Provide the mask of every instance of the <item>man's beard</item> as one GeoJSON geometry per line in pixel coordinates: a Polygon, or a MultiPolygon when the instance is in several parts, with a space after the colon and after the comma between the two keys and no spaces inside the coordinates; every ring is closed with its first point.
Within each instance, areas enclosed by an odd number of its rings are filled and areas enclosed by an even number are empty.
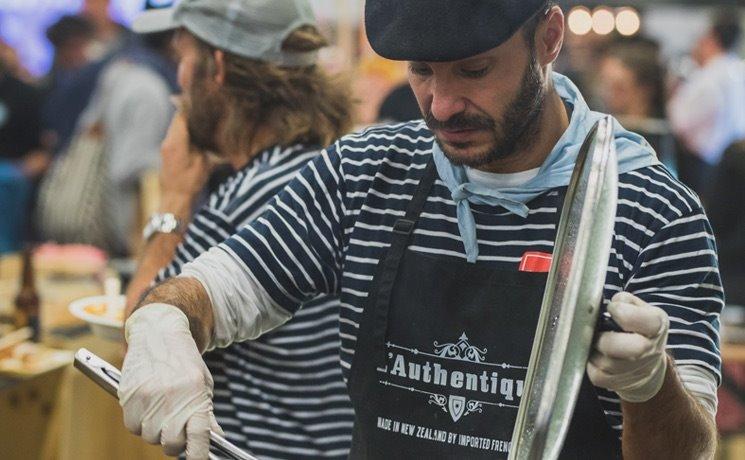
{"type": "MultiPolygon", "coordinates": [[[[545,93],[539,67],[535,56],[531,53],[530,60],[522,80],[520,90],[515,98],[508,106],[502,121],[498,122],[490,117],[482,115],[472,115],[461,112],[444,121],[440,121],[434,118],[431,112],[425,114],[425,121],[430,130],[445,129],[452,130],[471,129],[490,130],[492,135],[492,145],[484,151],[469,155],[459,155],[447,145],[436,138],[437,143],[450,161],[454,164],[476,168],[513,155],[518,149],[523,150],[529,147],[535,140],[540,127],[540,117],[545,103],[545,93]]],[[[456,149],[466,149],[471,145],[467,143],[450,143],[456,149]]]]}
{"type": "Polygon", "coordinates": [[[221,155],[220,149],[216,141],[221,120],[223,120],[225,108],[222,98],[209,91],[201,82],[195,81],[190,90],[184,105],[189,136],[191,145],[198,150],[221,155]]]}

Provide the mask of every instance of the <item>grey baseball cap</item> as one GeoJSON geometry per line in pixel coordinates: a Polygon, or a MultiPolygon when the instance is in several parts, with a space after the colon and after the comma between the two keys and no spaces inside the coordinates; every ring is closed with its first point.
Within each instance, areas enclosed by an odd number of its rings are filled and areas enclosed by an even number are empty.
{"type": "Polygon", "coordinates": [[[288,52],[282,50],[282,44],[289,35],[298,28],[305,25],[317,25],[311,6],[307,0],[183,0],[174,6],[146,10],[133,21],[133,30],[138,33],[155,33],[183,27],[196,36],[214,47],[241,56],[273,63],[283,66],[309,66],[315,64],[317,59],[318,51],[302,52],[288,52]]]}

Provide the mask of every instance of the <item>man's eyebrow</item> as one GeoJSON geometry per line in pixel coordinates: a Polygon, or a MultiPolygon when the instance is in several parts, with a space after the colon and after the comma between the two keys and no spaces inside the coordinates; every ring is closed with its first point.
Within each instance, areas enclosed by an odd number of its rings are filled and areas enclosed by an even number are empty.
{"type": "MultiPolygon", "coordinates": [[[[498,59],[494,56],[485,55],[483,56],[476,56],[456,61],[454,62],[458,65],[477,65],[484,64],[482,65],[490,64],[498,59]]],[[[407,61],[407,66],[425,66],[431,63],[427,61],[407,61]]]]}
{"type": "Polygon", "coordinates": [[[488,64],[494,61],[495,59],[494,57],[490,56],[480,56],[462,60],[459,64],[461,65],[488,64]]]}

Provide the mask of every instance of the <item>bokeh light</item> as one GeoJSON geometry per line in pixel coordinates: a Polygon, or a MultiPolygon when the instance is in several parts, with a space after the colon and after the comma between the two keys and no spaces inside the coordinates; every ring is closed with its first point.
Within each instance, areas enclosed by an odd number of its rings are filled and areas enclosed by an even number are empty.
{"type": "Polygon", "coordinates": [[[571,32],[577,35],[585,35],[591,31],[593,23],[592,16],[589,9],[585,7],[575,7],[570,12],[567,20],[568,26],[571,32]]]}
{"type": "Polygon", "coordinates": [[[616,18],[616,28],[621,35],[628,36],[634,35],[640,30],[641,24],[641,20],[637,11],[632,8],[624,8],[617,13],[616,18]]]}
{"type": "Polygon", "coordinates": [[[606,35],[611,33],[615,28],[615,18],[613,13],[610,9],[601,7],[595,10],[592,15],[592,30],[599,35],[606,35]]]}

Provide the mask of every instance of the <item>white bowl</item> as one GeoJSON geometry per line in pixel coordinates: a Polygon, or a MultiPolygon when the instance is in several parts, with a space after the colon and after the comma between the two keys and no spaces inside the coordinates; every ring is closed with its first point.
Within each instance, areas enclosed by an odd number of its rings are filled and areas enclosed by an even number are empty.
{"type": "Polygon", "coordinates": [[[74,301],[68,306],[69,310],[74,316],[87,322],[90,326],[94,334],[100,337],[117,342],[123,342],[123,324],[122,315],[125,307],[126,297],[123,295],[115,296],[95,296],[82,298],[74,301]],[[101,311],[92,312],[93,309],[101,311]]]}

